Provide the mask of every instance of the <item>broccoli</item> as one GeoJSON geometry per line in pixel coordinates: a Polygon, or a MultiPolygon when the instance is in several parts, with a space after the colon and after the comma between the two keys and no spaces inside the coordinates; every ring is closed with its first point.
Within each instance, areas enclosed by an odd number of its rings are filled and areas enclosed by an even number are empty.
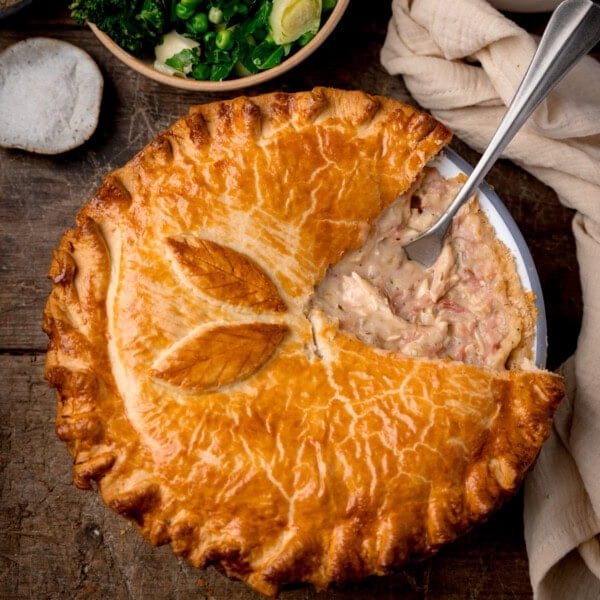
{"type": "Polygon", "coordinates": [[[71,16],[79,23],[90,22],[94,24],[120,46],[127,51],[137,56],[141,56],[160,42],[161,36],[171,28],[171,0],[75,0],[70,4],[71,16]]]}

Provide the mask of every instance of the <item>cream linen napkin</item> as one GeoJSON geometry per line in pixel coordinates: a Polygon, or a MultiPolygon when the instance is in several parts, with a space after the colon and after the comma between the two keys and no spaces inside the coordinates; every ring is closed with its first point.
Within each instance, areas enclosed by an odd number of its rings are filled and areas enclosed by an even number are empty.
{"type": "MultiPolygon", "coordinates": [[[[555,189],[562,203],[577,211],[573,223],[583,290],[584,316],[576,354],[562,367],[570,390],[560,407],[553,431],[527,481],[525,489],[525,532],[534,597],[540,600],[600,600],[600,182],[600,63],[587,56],[563,81],[511,143],[504,155],[555,189]]],[[[392,74],[401,74],[413,98],[479,152],[486,146],[526,70],[536,46],[535,40],[483,0],[392,0],[393,15],[381,55],[382,64],[392,74]]]]}

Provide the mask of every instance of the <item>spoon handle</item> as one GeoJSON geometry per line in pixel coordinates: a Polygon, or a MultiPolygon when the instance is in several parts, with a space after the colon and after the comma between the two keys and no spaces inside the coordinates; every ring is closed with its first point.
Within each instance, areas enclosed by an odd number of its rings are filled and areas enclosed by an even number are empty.
{"type": "Polygon", "coordinates": [[[554,12],[547,25],[537,50],[527,71],[492,139],[470,176],[444,215],[444,223],[439,222],[440,230],[445,234],[454,216],[460,207],[475,191],[508,144],[539,104],[581,57],[592,49],[600,39],[600,4],[592,0],[564,0],[554,12]]]}

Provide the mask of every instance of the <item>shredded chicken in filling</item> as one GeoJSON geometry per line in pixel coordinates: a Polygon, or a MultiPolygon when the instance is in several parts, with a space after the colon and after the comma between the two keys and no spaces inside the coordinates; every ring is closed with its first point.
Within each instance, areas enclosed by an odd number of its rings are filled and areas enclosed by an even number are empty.
{"type": "Polygon", "coordinates": [[[312,304],[339,322],[340,328],[377,347],[415,357],[448,358],[472,364],[504,369],[513,350],[523,343],[523,326],[518,307],[510,300],[506,274],[506,261],[499,258],[506,250],[490,232],[489,225],[474,200],[459,211],[440,257],[429,269],[407,258],[401,246],[435,221],[437,215],[452,199],[462,184],[458,179],[445,180],[435,168],[427,168],[416,186],[386,210],[376,223],[363,246],[345,255],[340,262],[331,268],[317,290],[312,304]]]}

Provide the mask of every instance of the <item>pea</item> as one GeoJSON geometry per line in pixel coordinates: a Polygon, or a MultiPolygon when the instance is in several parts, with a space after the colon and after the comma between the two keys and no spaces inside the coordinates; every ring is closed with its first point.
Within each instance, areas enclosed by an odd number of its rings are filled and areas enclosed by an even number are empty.
{"type": "Polygon", "coordinates": [[[191,19],[189,25],[190,29],[195,33],[202,33],[207,32],[209,25],[208,17],[206,13],[201,12],[195,14],[191,19]]]}
{"type": "Polygon", "coordinates": [[[188,20],[194,13],[194,7],[188,6],[182,3],[183,2],[178,2],[175,6],[175,13],[178,18],[182,20],[188,20]]]}
{"type": "Polygon", "coordinates": [[[191,76],[195,79],[200,80],[209,80],[211,73],[211,68],[206,64],[202,63],[194,66],[191,72],[191,76]]]}
{"type": "Polygon", "coordinates": [[[179,0],[179,3],[185,6],[196,9],[199,4],[200,4],[201,0],[179,0]]]}

